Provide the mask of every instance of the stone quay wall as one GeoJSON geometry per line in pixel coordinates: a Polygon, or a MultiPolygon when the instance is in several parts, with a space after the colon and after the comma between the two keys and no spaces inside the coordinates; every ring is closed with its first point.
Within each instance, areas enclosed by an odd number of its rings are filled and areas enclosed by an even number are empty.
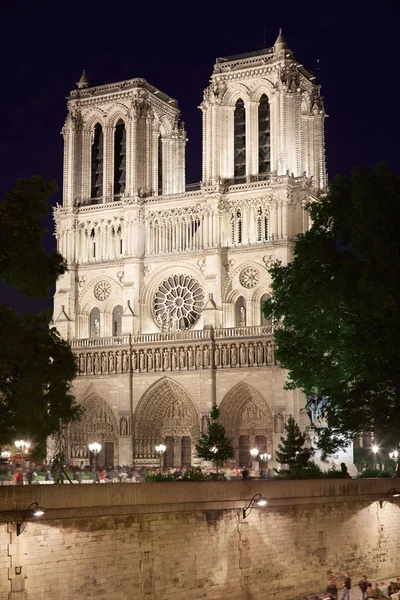
{"type": "Polygon", "coordinates": [[[398,480],[364,480],[196,482],[132,484],[25,486],[0,486],[0,600],[74,600],[92,598],[99,600],[268,600],[291,600],[324,589],[329,568],[338,572],[349,570],[355,582],[364,572],[372,581],[400,573],[400,499],[392,498],[380,509],[379,502],[398,480]],[[44,517],[30,519],[21,535],[16,536],[16,522],[21,521],[29,504],[35,501],[46,508],[44,517]],[[241,511],[257,492],[269,498],[267,507],[255,507],[245,520],[241,511]]]}

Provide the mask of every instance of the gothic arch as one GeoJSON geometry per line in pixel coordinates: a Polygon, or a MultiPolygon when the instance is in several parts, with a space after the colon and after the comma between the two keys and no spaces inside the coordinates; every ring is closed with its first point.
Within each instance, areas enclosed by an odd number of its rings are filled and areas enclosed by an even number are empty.
{"type": "Polygon", "coordinates": [[[122,120],[127,130],[128,114],[127,108],[123,105],[119,104],[111,112],[107,117],[106,126],[109,127],[115,127],[117,123],[120,118],[122,120]]]}
{"type": "Polygon", "coordinates": [[[261,277],[266,276],[265,267],[262,265],[254,261],[248,261],[237,266],[229,275],[226,280],[222,289],[222,295],[221,293],[222,302],[232,302],[232,299],[237,291],[241,294],[248,296],[246,291],[240,284],[238,279],[241,272],[243,270],[250,267],[256,268],[260,273],[261,277]]]}
{"type": "Polygon", "coordinates": [[[84,288],[80,294],[77,303],[76,312],[82,314],[89,314],[90,310],[95,306],[99,307],[102,312],[110,312],[115,304],[121,304],[122,300],[122,287],[120,283],[109,277],[105,276],[100,276],[92,279],[84,288]],[[94,294],[94,289],[97,283],[102,281],[105,281],[109,283],[111,290],[110,296],[104,301],[97,300],[94,294]]]}
{"type": "Polygon", "coordinates": [[[250,95],[248,87],[240,83],[236,83],[226,91],[222,99],[222,105],[227,106],[231,106],[233,109],[238,99],[242,99],[246,107],[250,99],[250,95]]]}
{"type": "Polygon", "coordinates": [[[180,274],[187,274],[192,276],[197,280],[204,290],[204,275],[199,268],[189,264],[182,262],[170,266],[166,269],[165,264],[157,268],[149,277],[149,281],[142,285],[139,301],[142,304],[144,304],[150,308],[155,292],[160,284],[171,275],[180,274]]]}
{"type": "Polygon", "coordinates": [[[148,441],[152,440],[155,444],[169,436],[187,436],[196,441],[200,434],[199,415],[192,399],[188,391],[175,381],[167,377],[164,377],[152,385],[142,396],[139,402],[134,415],[135,441],[144,440],[148,441]]]}
{"type": "Polygon", "coordinates": [[[228,436],[235,440],[242,435],[256,436],[257,435],[266,435],[272,439],[273,427],[273,419],[271,410],[268,403],[260,392],[246,382],[242,381],[233,387],[224,397],[220,405],[220,417],[228,436]]]}
{"type": "Polygon", "coordinates": [[[95,126],[98,122],[102,127],[104,132],[106,120],[106,113],[98,108],[93,108],[90,112],[85,115],[84,120],[84,131],[89,132],[93,132],[95,126]]]}
{"type": "Polygon", "coordinates": [[[273,84],[267,79],[263,79],[259,85],[255,89],[251,91],[250,95],[250,99],[255,102],[259,102],[262,95],[265,94],[271,104],[272,97],[273,93],[273,84]]]}
{"type": "Polygon", "coordinates": [[[83,398],[79,400],[80,405],[84,408],[84,412],[80,421],[70,423],[68,436],[69,446],[69,456],[73,459],[88,459],[87,448],[88,444],[95,441],[101,443],[103,452],[106,443],[114,443],[114,461],[118,465],[118,438],[119,434],[117,420],[114,413],[104,398],[92,387],[91,387],[83,398]]]}

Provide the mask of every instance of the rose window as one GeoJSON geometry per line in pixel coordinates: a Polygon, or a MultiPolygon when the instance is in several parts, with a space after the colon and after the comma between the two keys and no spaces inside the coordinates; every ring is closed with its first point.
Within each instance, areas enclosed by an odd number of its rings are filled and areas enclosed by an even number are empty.
{"type": "Polygon", "coordinates": [[[100,301],[102,301],[107,300],[111,293],[111,287],[110,283],[104,280],[102,280],[95,285],[94,290],[94,296],[100,301]]]}
{"type": "Polygon", "coordinates": [[[203,307],[204,301],[203,291],[199,283],[189,275],[174,275],[165,280],[159,287],[155,295],[154,302],[154,311],[157,323],[162,327],[180,330],[187,329],[191,327],[198,321],[203,307]]]}
{"type": "Polygon", "coordinates": [[[255,287],[259,281],[260,277],[260,271],[254,267],[249,267],[242,270],[239,277],[239,280],[242,286],[248,289],[255,287]]]}

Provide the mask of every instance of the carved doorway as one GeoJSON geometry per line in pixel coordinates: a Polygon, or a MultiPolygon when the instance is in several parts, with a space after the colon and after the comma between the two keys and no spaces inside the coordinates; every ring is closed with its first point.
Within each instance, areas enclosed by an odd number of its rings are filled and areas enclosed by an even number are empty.
{"type": "Polygon", "coordinates": [[[191,439],[189,436],[185,436],[182,438],[181,447],[181,466],[187,468],[191,467],[191,439]]]}
{"type": "Polygon", "coordinates": [[[148,389],[142,397],[136,409],[134,418],[135,426],[135,452],[134,461],[136,465],[159,466],[159,458],[154,448],[158,444],[163,442],[166,446],[165,463],[167,467],[179,467],[184,463],[191,466],[192,460],[191,454],[200,434],[200,418],[196,408],[188,392],[174,380],[164,377],[148,389]],[[145,454],[141,449],[145,447],[150,448],[150,454],[145,454]]]}

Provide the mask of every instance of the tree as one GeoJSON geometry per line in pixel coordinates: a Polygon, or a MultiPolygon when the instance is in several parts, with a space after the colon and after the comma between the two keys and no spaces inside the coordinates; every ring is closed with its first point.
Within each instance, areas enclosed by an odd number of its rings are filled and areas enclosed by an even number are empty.
{"type": "Polygon", "coordinates": [[[277,461],[282,465],[287,465],[289,473],[297,473],[308,466],[313,453],[311,449],[304,446],[306,439],[306,435],[302,433],[294,418],[291,415],[285,425],[286,438],[281,437],[281,442],[275,454],[277,461]]]}
{"type": "Polygon", "coordinates": [[[226,435],[225,429],[218,421],[220,414],[219,408],[215,405],[210,412],[210,420],[208,424],[208,434],[202,433],[201,437],[196,445],[196,450],[199,457],[207,461],[215,461],[216,463],[217,475],[218,473],[218,465],[219,461],[224,461],[234,457],[235,452],[231,441],[226,435]]]}
{"type": "MultiPolygon", "coordinates": [[[[70,391],[71,383],[77,372],[74,356],[67,342],[62,340],[55,328],[48,329],[49,317],[46,313],[17,315],[9,306],[0,305],[0,330],[3,334],[0,349],[0,444],[9,443],[19,437],[27,437],[36,441],[43,440],[71,420],[79,418],[80,409],[70,391]]],[[[42,220],[51,209],[48,196],[55,190],[55,185],[45,183],[39,176],[19,181],[15,188],[0,205],[0,280],[26,294],[44,298],[50,294],[58,275],[65,273],[66,265],[61,255],[56,252],[47,253],[43,245],[45,229],[42,220]]]]}
{"type": "Polygon", "coordinates": [[[282,367],[289,370],[287,389],[301,388],[308,399],[309,414],[317,412],[328,426],[317,429],[319,447],[327,454],[335,451],[364,430],[373,430],[379,438],[397,444],[399,439],[398,420],[400,413],[400,370],[397,365],[400,348],[400,252],[398,225],[400,218],[400,178],[382,163],[374,169],[360,168],[354,170],[352,177],[336,177],[326,197],[317,200],[309,206],[312,222],[311,230],[299,236],[294,249],[294,260],[286,266],[275,264],[270,270],[272,281],[272,296],[264,305],[265,315],[273,320],[277,345],[276,356],[282,367]]]}

